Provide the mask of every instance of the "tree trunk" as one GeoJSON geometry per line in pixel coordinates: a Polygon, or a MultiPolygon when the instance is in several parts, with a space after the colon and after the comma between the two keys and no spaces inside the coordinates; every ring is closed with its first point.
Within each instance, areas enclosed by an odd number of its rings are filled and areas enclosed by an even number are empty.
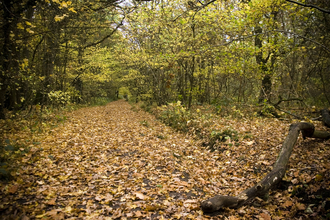
{"type": "Polygon", "coordinates": [[[301,131],[304,138],[309,137],[323,138],[325,133],[327,133],[327,137],[329,138],[329,133],[323,132],[319,133],[314,130],[314,125],[310,123],[300,122],[300,123],[291,124],[289,132],[282,146],[282,149],[274,166],[272,171],[268,174],[258,183],[254,186],[241,192],[238,196],[226,196],[218,195],[210,199],[206,200],[201,203],[201,207],[204,212],[214,212],[224,207],[234,208],[238,208],[247,203],[256,197],[261,197],[267,193],[270,189],[276,187],[283,177],[284,177],[287,165],[293,148],[301,131]]]}
{"type": "Polygon", "coordinates": [[[11,53],[12,42],[10,38],[10,34],[14,24],[12,24],[12,14],[9,12],[13,9],[12,8],[10,3],[7,7],[10,9],[6,10],[2,10],[2,21],[3,23],[2,28],[3,34],[1,37],[3,41],[2,45],[3,45],[0,52],[0,66],[1,64],[0,76],[0,119],[5,119],[5,110],[4,112],[5,105],[5,101],[8,88],[8,77],[10,73],[11,53]]]}
{"type": "Polygon", "coordinates": [[[324,121],[325,126],[330,127],[330,119],[329,110],[327,109],[322,109],[324,110],[321,110],[322,117],[323,123],[324,121]]]}

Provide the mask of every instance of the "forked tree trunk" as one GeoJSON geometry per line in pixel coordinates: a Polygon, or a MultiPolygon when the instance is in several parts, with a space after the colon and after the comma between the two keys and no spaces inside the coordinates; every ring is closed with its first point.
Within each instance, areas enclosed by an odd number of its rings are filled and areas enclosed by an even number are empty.
{"type": "Polygon", "coordinates": [[[247,203],[256,197],[261,197],[265,195],[270,189],[276,187],[277,185],[285,175],[287,165],[293,148],[298,138],[300,130],[302,133],[303,137],[310,137],[328,139],[330,138],[330,134],[326,132],[315,131],[313,124],[304,122],[299,123],[291,124],[289,132],[282,146],[281,152],[279,154],[277,161],[276,161],[272,171],[268,174],[258,183],[254,186],[241,192],[238,196],[226,196],[218,195],[202,202],[201,207],[204,212],[214,212],[224,207],[237,208],[247,203]]]}

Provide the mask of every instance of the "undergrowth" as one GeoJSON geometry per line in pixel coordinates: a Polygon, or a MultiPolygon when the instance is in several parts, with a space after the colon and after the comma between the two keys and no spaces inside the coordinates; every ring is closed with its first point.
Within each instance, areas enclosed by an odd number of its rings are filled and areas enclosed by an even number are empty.
{"type": "MultiPolygon", "coordinates": [[[[211,151],[218,149],[223,145],[230,146],[239,144],[240,135],[237,131],[230,127],[226,127],[220,130],[215,130],[211,128],[214,123],[214,119],[220,116],[215,115],[208,107],[205,112],[197,108],[189,110],[179,101],[175,103],[170,103],[157,108],[154,112],[157,118],[164,123],[169,126],[170,126],[179,131],[186,132],[195,136],[200,139],[204,140],[204,146],[208,147],[211,151]]],[[[236,111],[239,112],[238,117],[242,116],[242,112],[236,111]]]]}

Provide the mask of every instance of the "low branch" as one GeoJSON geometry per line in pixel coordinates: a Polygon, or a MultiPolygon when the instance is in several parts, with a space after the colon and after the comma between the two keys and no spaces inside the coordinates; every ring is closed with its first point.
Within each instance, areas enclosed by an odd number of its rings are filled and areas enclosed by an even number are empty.
{"type": "Polygon", "coordinates": [[[276,103],[272,105],[277,106],[279,105],[283,102],[295,101],[299,101],[303,102],[303,100],[299,98],[294,98],[284,99],[283,100],[281,96],[279,96],[279,101],[276,103]]]}
{"type": "Polygon", "coordinates": [[[212,0],[207,3],[202,4],[200,1],[197,2],[201,3],[202,7],[201,5],[199,10],[201,10],[201,9],[206,7],[212,3],[218,1],[216,0],[212,0]]]}
{"type": "Polygon", "coordinates": [[[44,40],[44,36],[42,36],[42,37],[38,43],[37,44],[33,52],[32,59],[32,63],[34,61],[35,55],[37,50],[39,46],[43,41],[44,40]]]}
{"type": "Polygon", "coordinates": [[[242,41],[252,38],[258,35],[263,35],[274,32],[278,32],[287,34],[294,35],[298,37],[302,38],[308,41],[312,42],[321,47],[327,52],[330,53],[330,48],[312,39],[301,35],[290,31],[274,29],[275,30],[271,30],[260,33],[256,33],[249,35],[242,36],[234,38],[224,40],[224,43],[213,45],[205,49],[200,50],[197,54],[201,55],[202,54],[207,52],[211,49],[215,47],[220,47],[229,45],[233,43],[233,42],[242,41]]]}
{"type": "Polygon", "coordinates": [[[327,10],[319,7],[315,5],[309,4],[305,4],[295,1],[291,0],[287,0],[285,1],[289,2],[305,7],[313,8],[318,10],[324,13],[330,14],[330,10],[327,10]]]}
{"type": "Polygon", "coordinates": [[[277,106],[274,105],[274,107],[278,110],[290,115],[298,119],[301,119],[302,121],[303,117],[296,115],[288,111],[283,110],[277,106]]]}
{"type": "Polygon", "coordinates": [[[320,116],[318,117],[310,119],[313,121],[322,121],[322,116],[320,116]]]}
{"type": "Polygon", "coordinates": [[[119,27],[123,25],[123,22],[125,18],[125,15],[124,17],[120,23],[115,27],[116,28],[112,30],[112,32],[107,35],[100,40],[96,42],[94,42],[83,47],[83,49],[85,49],[89,47],[95,46],[101,43],[110,37],[117,31],[119,27]]]}
{"type": "Polygon", "coordinates": [[[225,207],[234,208],[238,208],[246,204],[256,197],[261,197],[265,195],[270,189],[275,188],[285,175],[286,170],[292,150],[298,138],[301,131],[304,138],[309,137],[321,138],[326,139],[330,137],[329,133],[325,131],[315,131],[313,124],[304,122],[300,122],[291,125],[287,136],[283,144],[277,160],[274,165],[273,170],[268,174],[258,183],[254,186],[243,191],[237,196],[228,196],[218,195],[202,202],[201,207],[204,212],[214,212],[220,209],[225,207]]]}

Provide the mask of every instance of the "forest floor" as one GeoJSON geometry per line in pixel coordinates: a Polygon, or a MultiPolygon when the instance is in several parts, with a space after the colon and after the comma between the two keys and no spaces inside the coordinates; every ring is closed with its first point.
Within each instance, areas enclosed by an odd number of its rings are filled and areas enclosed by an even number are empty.
{"type": "MultiPolygon", "coordinates": [[[[104,106],[85,108],[69,113],[67,121],[61,125],[39,135],[30,146],[31,148],[19,162],[20,168],[13,176],[13,180],[0,182],[0,219],[178,219],[324,219],[330,216],[330,142],[299,138],[291,156],[285,180],[279,188],[270,192],[266,199],[256,198],[251,205],[245,206],[237,210],[225,209],[213,215],[203,213],[200,208],[200,202],[215,195],[236,195],[243,190],[254,185],[270,171],[276,159],[291,122],[285,122],[274,119],[261,118],[247,119],[219,119],[214,122],[214,127],[230,126],[241,134],[251,133],[251,139],[241,139],[238,144],[223,146],[223,150],[211,152],[202,145],[202,141],[191,135],[178,132],[156,120],[155,116],[143,111],[133,111],[127,102],[120,100],[104,106]]],[[[5,132],[2,138],[19,141],[19,133],[5,132]]],[[[318,129],[324,129],[319,122],[318,129]]]]}

